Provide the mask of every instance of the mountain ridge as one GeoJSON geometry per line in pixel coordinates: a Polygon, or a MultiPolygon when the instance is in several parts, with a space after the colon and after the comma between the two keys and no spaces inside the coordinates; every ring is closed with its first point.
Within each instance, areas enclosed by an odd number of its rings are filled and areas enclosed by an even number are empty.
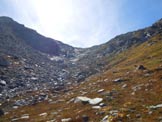
{"type": "Polygon", "coordinates": [[[71,81],[79,82],[84,80],[91,75],[95,74],[103,70],[104,70],[104,66],[108,63],[112,56],[117,54],[125,50],[126,50],[132,46],[138,45],[144,42],[161,31],[162,24],[161,19],[155,23],[150,27],[143,29],[137,30],[139,31],[130,32],[115,37],[109,41],[103,44],[89,48],[82,49],[73,47],[62,43],[62,42],[54,40],[50,38],[45,37],[39,34],[35,31],[27,28],[23,25],[16,22],[10,18],[6,17],[0,17],[1,42],[0,47],[1,53],[8,54],[11,56],[21,57],[20,60],[24,59],[27,60],[26,65],[28,65],[28,61],[33,66],[36,64],[41,66],[37,68],[40,69],[44,72],[50,70],[48,73],[54,74],[56,81],[60,81],[61,78],[64,81],[73,80],[71,81]],[[51,66],[53,68],[47,68],[51,66]],[[53,45],[50,44],[52,41],[53,45]],[[45,71],[44,69],[40,67],[44,67],[45,71]],[[54,69],[57,71],[52,71],[54,69]],[[47,63],[47,65],[44,64],[47,63]]]}
{"type": "Polygon", "coordinates": [[[5,31],[6,27],[8,32],[9,31],[14,34],[14,35],[22,40],[25,40],[26,43],[32,47],[44,53],[50,54],[53,55],[59,55],[61,53],[66,53],[61,51],[59,45],[61,45],[61,44],[67,47],[68,46],[70,47],[68,48],[73,48],[70,46],[62,43],[59,41],[55,40],[51,38],[45,37],[38,33],[34,30],[29,28],[27,28],[23,25],[18,23],[12,19],[8,17],[2,17],[0,18],[1,28],[1,33],[8,33],[6,32],[5,31]],[[5,32],[2,32],[3,31],[5,32]]]}

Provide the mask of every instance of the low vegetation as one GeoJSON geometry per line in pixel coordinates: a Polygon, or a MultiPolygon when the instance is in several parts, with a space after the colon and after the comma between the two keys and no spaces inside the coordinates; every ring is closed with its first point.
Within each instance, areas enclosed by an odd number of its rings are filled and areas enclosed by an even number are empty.
{"type": "MultiPolygon", "coordinates": [[[[30,96],[31,94],[35,94],[39,93],[44,92],[48,94],[48,98],[44,101],[36,104],[20,107],[14,110],[8,111],[5,115],[0,117],[0,122],[7,122],[11,121],[20,122],[62,122],[60,121],[69,122],[81,122],[87,117],[90,122],[154,122],[158,122],[162,121],[162,107],[158,107],[155,105],[162,105],[162,41],[161,34],[157,34],[159,35],[154,36],[148,41],[138,46],[135,46],[126,51],[123,52],[110,59],[104,59],[109,61],[101,73],[99,73],[88,78],[83,82],[77,85],[69,85],[66,89],[61,91],[58,93],[54,92],[50,89],[45,91],[37,91],[23,95],[15,97],[15,100],[30,96]],[[92,105],[81,102],[75,102],[77,96],[85,96],[91,98],[103,98],[102,105],[95,105],[99,108],[94,109],[92,105]],[[142,70],[139,66],[146,68],[142,70]]],[[[1,105],[5,106],[6,102],[1,105]]]]}

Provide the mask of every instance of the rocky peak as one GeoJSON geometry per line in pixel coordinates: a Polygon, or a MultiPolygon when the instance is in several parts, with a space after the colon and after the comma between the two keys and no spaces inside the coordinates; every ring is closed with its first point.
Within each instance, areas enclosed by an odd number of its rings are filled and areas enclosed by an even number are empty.
{"type": "Polygon", "coordinates": [[[51,55],[64,55],[64,53],[73,51],[73,48],[70,46],[62,43],[56,40],[50,38],[44,37],[46,36],[41,35],[34,30],[32,29],[30,29],[21,24],[18,23],[12,19],[8,17],[0,17],[0,33],[2,37],[5,37],[5,35],[16,38],[16,40],[20,40],[24,42],[28,45],[35,49],[36,50],[41,51],[39,52],[45,53],[51,55]],[[61,49],[62,47],[66,47],[66,49],[61,49]]]}
{"type": "Polygon", "coordinates": [[[6,16],[1,16],[0,19],[1,24],[2,22],[5,23],[11,22],[15,21],[11,18],[6,16]]]}
{"type": "Polygon", "coordinates": [[[152,25],[152,27],[157,29],[157,28],[161,30],[162,30],[162,18],[156,22],[152,25]]]}

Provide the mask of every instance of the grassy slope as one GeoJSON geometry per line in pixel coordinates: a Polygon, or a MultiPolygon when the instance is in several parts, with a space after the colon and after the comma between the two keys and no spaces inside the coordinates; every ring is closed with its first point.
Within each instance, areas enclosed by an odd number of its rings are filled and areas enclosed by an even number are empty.
{"type": "MultiPolygon", "coordinates": [[[[161,104],[162,102],[162,54],[162,38],[160,35],[156,35],[155,37],[144,43],[136,47],[133,47],[127,51],[123,52],[111,59],[110,63],[105,67],[107,70],[100,74],[91,77],[87,79],[87,81],[77,86],[72,86],[68,92],[62,92],[55,98],[50,98],[57,103],[51,104],[50,105],[47,101],[31,106],[22,107],[16,110],[11,111],[6,115],[0,118],[0,122],[9,122],[12,118],[16,117],[20,117],[24,114],[30,114],[30,119],[18,120],[25,122],[45,122],[48,120],[56,119],[59,122],[63,118],[73,118],[73,122],[80,122],[82,115],[89,115],[91,122],[99,122],[105,115],[109,115],[109,111],[114,110],[118,110],[119,112],[117,117],[112,117],[114,122],[120,120],[123,122],[154,122],[158,121],[158,118],[162,112],[162,108],[157,109],[155,110],[149,110],[147,107],[151,105],[161,104]],[[90,105],[85,105],[78,103],[68,102],[72,99],[83,94],[84,91],[84,96],[91,97],[102,97],[107,105],[99,110],[92,109],[90,105]],[[136,70],[135,65],[140,65],[140,64],[144,65],[148,70],[142,71],[136,70]],[[112,100],[108,99],[104,93],[106,92],[110,92],[113,91],[112,100]],[[119,83],[113,83],[112,81],[117,78],[121,78],[126,81],[119,83]],[[48,115],[46,116],[40,117],[39,114],[47,111],[48,115]],[[105,89],[105,92],[101,93],[96,93],[100,89],[105,89]],[[138,86],[137,91],[133,91],[133,87],[138,86]],[[126,88],[121,87],[126,83],[126,88]],[[57,115],[53,114],[53,112],[57,112],[57,115]],[[152,115],[148,113],[152,111],[152,115]],[[103,114],[99,114],[100,112],[104,112],[103,114]]],[[[49,97],[54,96],[49,91],[49,97]]]]}

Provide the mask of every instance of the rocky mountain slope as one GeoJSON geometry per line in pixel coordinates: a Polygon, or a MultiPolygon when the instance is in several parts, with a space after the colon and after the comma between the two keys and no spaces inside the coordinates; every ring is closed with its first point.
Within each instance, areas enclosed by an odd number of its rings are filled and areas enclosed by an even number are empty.
{"type": "Polygon", "coordinates": [[[114,56],[114,55],[126,50],[133,46],[136,46],[144,42],[149,40],[151,37],[156,35],[162,31],[162,19],[158,21],[151,26],[143,29],[132,32],[128,32],[128,33],[117,36],[106,43],[101,45],[95,46],[88,49],[87,50],[85,55],[80,59],[79,63],[85,63],[91,66],[91,64],[95,64],[91,67],[95,67],[97,68],[106,66],[104,65],[110,62],[108,61],[112,59],[110,58],[114,56]],[[93,59],[90,61],[88,60],[93,59]],[[91,62],[92,60],[93,62],[93,63],[91,62]],[[94,66],[95,65],[97,66],[94,66]]]}
{"type": "Polygon", "coordinates": [[[65,118],[64,122],[73,121],[79,122],[88,119],[91,121],[97,122],[102,120],[104,116],[107,116],[103,122],[110,121],[132,121],[153,121],[159,118],[160,110],[161,108],[154,112],[151,108],[156,108],[156,105],[161,106],[161,96],[155,94],[162,93],[160,88],[161,84],[161,55],[162,24],[162,20],[160,20],[151,26],[137,31],[127,33],[116,37],[104,44],[84,49],[72,47],[55,40],[42,36],[35,31],[24,26],[7,17],[0,17],[0,107],[0,115],[3,115],[4,110],[6,112],[0,121],[32,121],[47,121],[51,122],[60,121],[65,118]],[[155,116],[150,117],[151,113],[155,116]],[[152,99],[156,97],[156,101],[152,99]],[[83,103],[82,105],[79,101],[83,103]]]}
{"type": "MultiPolygon", "coordinates": [[[[43,36],[37,33],[36,31],[25,27],[24,25],[20,24],[8,17],[1,17],[0,20],[0,25],[1,31],[0,33],[3,34],[5,35],[3,36],[8,36],[8,38],[14,38],[14,36],[17,40],[21,40],[22,41],[18,43],[20,43],[24,42],[24,43],[41,52],[46,53],[52,55],[63,55],[68,56],[69,51],[72,56],[73,52],[73,47],[66,45],[56,40],[49,38],[43,36]]],[[[19,42],[15,43],[16,44],[19,42]]],[[[12,46],[14,46],[13,44],[12,46]]]]}
{"type": "Polygon", "coordinates": [[[45,37],[39,34],[35,31],[31,29],[24,27],[24,25],[19,24],[10,18],[6,17],[1,17],[0,20],[0,80],[5,81],[6,85],[4,86],[0,86],[0,90],[3,97],[0,98],[11,97],[17,93],[18,91],[22,91],[22,89],[32,89],[30,90],[38,89],[44,87],[39,84],[43,83],[43,82],[51,87],[55,87],[59,86],[61,87],[64,85],[63,80],[70,79],[69,73],[65,71],[65,67],[70,67],[71,63],[70,60],[76,57],[77,51],[79,52],[82,49],[75,49],[72,47],[55,40],[45,37]]]}

